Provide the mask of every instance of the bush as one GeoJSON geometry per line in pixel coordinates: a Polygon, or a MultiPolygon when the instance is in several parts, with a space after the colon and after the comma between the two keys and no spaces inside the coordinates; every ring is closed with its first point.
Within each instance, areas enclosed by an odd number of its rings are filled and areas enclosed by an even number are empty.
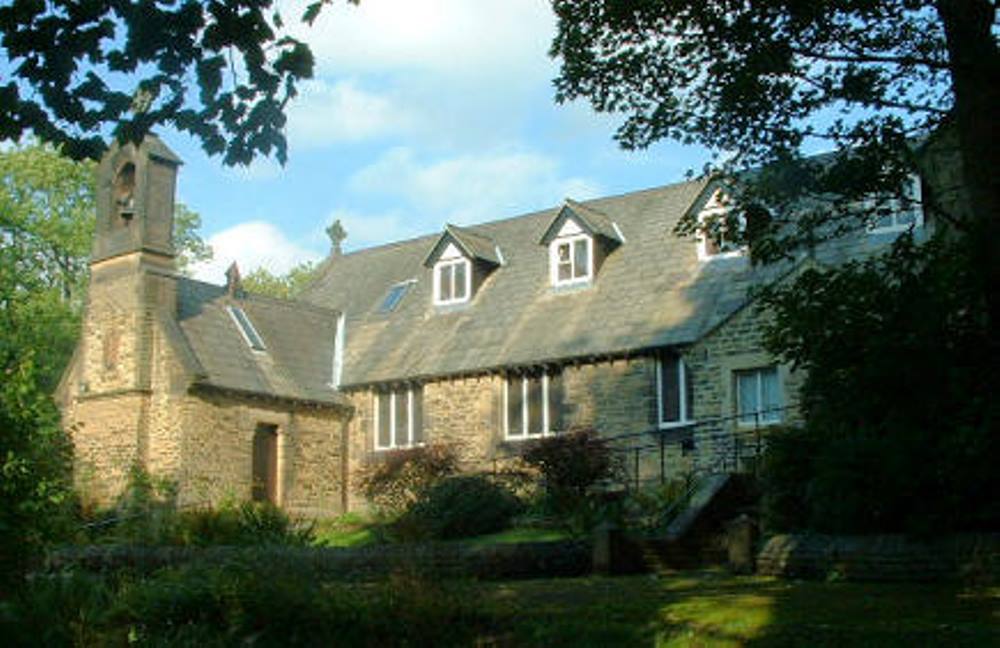
{"type": "Polygon", "coordinates": [[[483,476],[457,476],[444,479],[427,490],[394,524],[394,530],[405,539],[421,538],[450,539],[468,537],[498,532],[509,527],[512,518],[523,510],[523,505],[508,489],[483,476]]]}
{"type": "Polygon", "coordinates": [[[586,429],[563,435],[548,437],[531,443],[523,455],[524,462],[538,470],[542,478],[547,508],[557,515],[567,515],[580,510],[588,501],[588,491],[599,482],[610,478],[614,475],[616,467],[610,447],[594,430],[586,429]]]}
{"type": "Polygon", "coordinates": [[[480,610],[478,594],[464,583],[425,579],[408,570],[398,571],[384,581],[364,585],[332,583],[317,576],[310,562],[268,561],[249,555],[217,565],[198,563],[160,571],[146,579],[125,579],[69,574],[35,578],[12,599],[0,603],[0,633],[6,645],[153,646],[468,646],[491,628],[492,620],[480,610]]]}
{"type": "Polygon", "coordinates": [[[458,469],[458,459],[453,447],[444,443],[413,448],[396,450],[382,454],[380,461],[367,466],[360,471],[359,485],[364,496],[381,514],[392,516],[401,514],[417,501],[429,488],[442,479],[456,473],[458,469]]]}
{"type": "Polygon", "coordinates": [[[176,532],[172,544],[204,546],[209,545],[265,545],[274,544],[304,546],[313,542],[314,524],[296,524],[286,513],[269,503],[245,502],[237,506],[225,505],[217,509],[206,508],[180,512],[177,516],[176,532]]]}

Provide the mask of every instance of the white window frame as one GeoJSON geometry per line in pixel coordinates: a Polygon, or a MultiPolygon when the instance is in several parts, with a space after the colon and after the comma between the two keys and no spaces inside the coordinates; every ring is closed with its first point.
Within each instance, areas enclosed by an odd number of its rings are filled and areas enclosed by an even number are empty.
{"type": "Polygon", "coordinates": [[[458,304],[468,302],[471,296],[472,288],[472,269],[470,261],[466,258],[454,258],[456,259],[441,260],[434,265],[433,289],[433,294],[434,304],[440,306],[458,304]],[[465,269],[465,278],[464,295],[459,298],[453,297],[449,299],[442,299],[440,292],[440,274],[446,270],[452,273],[452,280],[453,292],[455,287],[454,278],[455,272],[454,268],[460,265],[464,265],[465,269]]]}
{"type": "MultiPolygon", "coordinates": [[[[741,245],[733,249],[710,253],[708,247],[708,240],[707,233],[704,229],[704,223],[710,219],[725,219],[730,210],[729,206],[718,206],[704,209],[698,215],[698,258],[702,261],[717,259],[732,258],[743,256],[747,249],[745,245],[741,245]]],[[[745,230],[746,224],[742,215],[739,220],[739,226],[745,230]]]]}
{"type": "Polygon", "coordinates": [[[541,434],[529,434],[529,416],[528,381],[525,376],[508,376],[504,381],[503,406],[503,418],[504,436],[506,441],[523,441],[556,435],[555,431],[551,430],[551,424],[549,408],[549,376],[546,372],[542,376],[542,412],[543,430],[541,434]],[[508,400],[511,380],[520,380],[522,395],[522,427],[521,434],[514,436],[510,434],[510,428],[508,400]]]}
{"type": "Polygon", "coordinates": [[[735,370],[732,377],[733,383],[734,397],[733,401],[736,406],[736,423],[738,427],[749,428],[760,427],[780,424],[783,420],[784,394],[780,367],[773,366],[751,367],[744,369],[735,370]],[[744,421],[741,412],[739,379],[741,375],[750,375],[754,375],[756,379],[756,390],[758,409],[754,414],[754,419],[750,421],[744,421]],[[774,371],[777,386],[778,396],[778,409],[771,412],[763,412],[759,409],[763,404],[762,373],[774,371]]]}
{"type": "Polygon", "coordinates": [[[594,265],[594,250],[593,237],[585,233],[574,234],[574,235],[558,237],[552,240],[549,246],[550,264],[550,279],[553,286],[564,286],[588,283],[592,281],[594,265]],[[586,241],[588,256],[588,266],[584,275],[577,277],[573,276],[576,272],[574,249],[576,242],[581,240],[586,241]],[[558,248],[562,245],[570,245],[571,278],[563,280],[559,280],[559,265],[558,248]]]}
{"type": "MultiPolygon", "coordinates": [[[[867,232],[872,235],[898,233],[923,228],[924,220],[922,205],[922,192],[921,181],[919,175],[911,174],[904,188],[905,198],[894,198],[887,201],[885,207],[891,211],[887,216],[891,218],[891,225],[878,226],[875,222],[869,222],[867,232]],[[904,214],[913,215],[913,221],[909,223],[898,222],[899,217],[904,214]],[[904,205],[904,200],[910,204],[904,205]]],[[[876,203],[874,199],[863,200],[863,208],[868,211],[876,209],[876,203]]]]}
{"type": "Polygon", "coordinates": [[[414,429],[414,391],[412,387],[408,387],[405,392],[407,413],[407,444],[396,444],[396,409],[399,405],[399,396],[405,393],[401,390],[395,389],[385,392],[375,392],[373,420],[374,450],[381,451],[418,447],[424,445],[424,441],[413,443],[414,429]],[[390,398],[389,417],[389,434],[390,444],[384,446],[379,444],[380,430],[380,399],[387,396],[390,398]]]}
{"type": "Polygon", "coordinates": [[[687,382],[688,373],[684,359],[677,355],[677,364],[679,392],[679,405],[680,418],[676,421],[665,422],[663,418],[662,383],[662,373],[665,367],[662,355],[656,355],[656,391],[657,413],[657,425],[659,429],[669,429],[693,425],[695,421],[691,418],[691,414],[688,410],[688,396],[690,387],[687,382]]]}

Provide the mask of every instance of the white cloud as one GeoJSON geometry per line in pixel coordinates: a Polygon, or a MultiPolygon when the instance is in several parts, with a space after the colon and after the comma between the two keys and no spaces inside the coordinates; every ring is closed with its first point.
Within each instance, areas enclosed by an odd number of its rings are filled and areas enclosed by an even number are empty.
{"type": "MultiPolygon", "coordinates": [[[[293,31],[308,42],[315,53],[321,74],[351,74],[359,72],[429,71],[450,76],[519,76],[542,73],[550,66],[546,54],[554,29],[554,17],[547,3],[538,0],[365,0],[356,6],[343,2],[326,6],[312,27],[296,26],[293,31]]],[[[281,8],[289,23],[295,22],[311,0],[290,0],[281,8]]]]}
{"type": "Polygon", "coordinates": [[[387,98],[360,89],[354,81],[341,81],[334,83],[318,80],[306,82],[300,86],[300,94],[291,105],[289,111],[289,139],[292,145],[301,148],[319,147],[345,141],[355,141],[398,133],[405,130],[410,120],[405,111],[387,98]]]}
{"type": "Polygon", "coordinates": [[[261,267],[274,273],[283,274],[301,262],[318,260],[323,256],[318,252],[299,245],[291,241],[275,226],[263,221],[250,221],[231,227],[219,232],[208,239],[214,253],[212,261],[195,264],[192,268],[192,273],[195,278],[217,284],[224,283],[224,271],[235,260],[244,276],[261,267]]]}
{"type": "Polygon", "coordinates": [[[432,229],[444,222],[471,223],[511,216],[529,210],[553,206],[566,197],[586,199],[599,194],[601,189],[588,179],[560,176],[558,163],[552,158],[531,151],[503,150],[477,155],[467,155],[426,163],[419,161],[411,149],[401,147],[390,150],[374,163],[356,173],[349,182],[349,187],[357,193],[395,196],[404,200],[432,229]]]}

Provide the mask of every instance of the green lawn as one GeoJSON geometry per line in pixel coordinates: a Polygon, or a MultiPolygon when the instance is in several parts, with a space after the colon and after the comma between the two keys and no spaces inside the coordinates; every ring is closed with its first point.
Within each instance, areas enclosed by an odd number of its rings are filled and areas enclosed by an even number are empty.
{"type": "Polygon", "coordinates": [[[515,582],[481,585],[489,607],[498,618],[500,628],[510,628],[498,640],[501,645],[534,646],[657,646],[673,648],[701,646],[1000,646],[1000,588],[971,591],[948,585],[791,582],[707,572],[666,577],[643,576],[515,582]]]}
{"type": "MultiPolygon", "coordinates": [[[[358,547],[377,543],[381,537],[377,523],[355,514],[349,514],[332,521],[320,524],[315,531],[317,545],[333,547],[358,547]]],[[[535,528],[513,528],[501,532],[460,540],[476,546],[531,542],[546,542],[563,540],[568,537],[566,533],[558,529],[535,528]]]]}

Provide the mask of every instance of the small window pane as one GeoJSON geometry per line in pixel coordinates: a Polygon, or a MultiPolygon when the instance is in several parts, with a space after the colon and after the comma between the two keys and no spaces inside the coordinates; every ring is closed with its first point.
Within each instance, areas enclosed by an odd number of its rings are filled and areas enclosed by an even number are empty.
{"type": "Polygon", "coordinates": [[[459,300],[467,298],[466,283],[466,265],[463,261],[452,266],[454,273],[454,280],[453,290],[454,298],[459,300]]]}
{"type": "Polygon", "coordinates": [[[574,278],[580,278],[588,275],[590,266],[589,251],[586,239],[581,239],[574,242],[574,278]]]}
{"type": "Polygon", "coordinates": [[[423,388],[419,386],[413,388],[412,395],[413,400],[412,403],[412,443],[416,445],[422,443],[424,439],[423,434],[423,388]]]}
{"type": "Polygon", "coordinates": [[[745,372],[737,374],[737,395],[739,420],[741,424],[752,424],[756,422],[755,415],[759,409],[758,396],[758,382],[759,374],[756,372],[745,372]]]}
{"type": "Polygon", "coordinates": [[[762,421],[773,422],[781,420],[781,412],[777,409],[781,406],[780,399],[777,368],[771,368],[760,371],[761,382],[762,402],[763,412],[761,418],[762,421]]]}
{"type": "Polygon", "coordinates": [[[408,394],[405,389],[394,392],[394,445],[397,447],[403,447],[409,445],[408,415],[409,411],[408,394]]]}
{"type": "Polygon", "coordinates": [[[548,401],[549,423],[549,431],[556,432],[561,431],[565,429],[565,404],[564,387],[561,373],[554,373],[549,376],[548,383],[548,401]]]}
{"type": "Polygon", "coordinates": [[[510,378],[507,384],[507,432],[508,436],[515,437],[523,435],[523,407],[522,380],[519,378],[510,378]]]}
{"type": "Polygon", "coordinates": [[[680,386],[678,370],[679,359],[674,356],[663,356],[660,363],[660,386],[661,422],[668,423],[677,422],[681,419],[680,404],[680,386]]]}
{"type": "Polygon", "coordinates": [[[542,435],[545,431],[544,427],[543,408],[543,381],[541,376],[528,378],[528,420],[529,424],[528,431],[529,435],[542,435]]]}
{"type": "Polygon", "coordinates": [[[452,299],[452,281],[451,266],[438,266],[439,298],[440,301],[448,301],[452,299]]]}
{"type": "Polygon", "coordinates": [[[389,393],[380,393],[376,395],[377,421],[377,443],[378,447],[385,448],[391,446],[390,426],[391,422],[390,397],[389,393]]]}
{"type": "Polygon", "coordinates": [[[683,383],[685,395],[685,406],[684,419],[688,421],[693,420],[695,415],[693,405],[693,387],[691,381],[690,369],[688,368],[687,364],[682,362],[681,364],[683,375],[683,383]]]}

